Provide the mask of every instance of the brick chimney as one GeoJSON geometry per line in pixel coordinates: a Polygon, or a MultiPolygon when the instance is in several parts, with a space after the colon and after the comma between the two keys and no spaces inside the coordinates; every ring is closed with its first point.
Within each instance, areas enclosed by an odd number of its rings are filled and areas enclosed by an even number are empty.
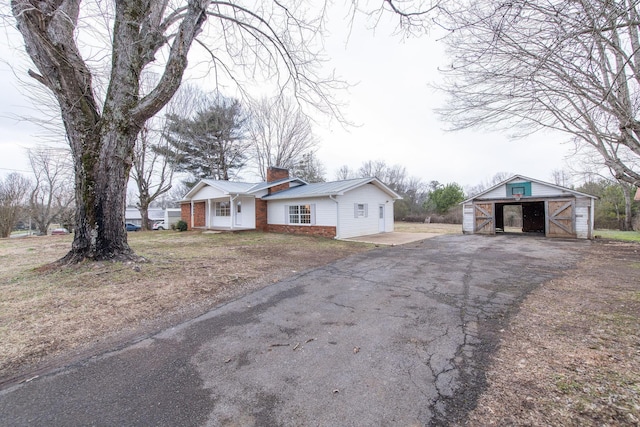
{"type": "MultiPolygon", "coordinates": [[[[267,182],[272,182],[277,181],[283,179],[289,179],[289,173],[288,169],[273,167],[267,167],[267,182]]],[[[271,194],[289,188],[289,183],[287,182],[268,189],[268,194],[271,194]]]]}

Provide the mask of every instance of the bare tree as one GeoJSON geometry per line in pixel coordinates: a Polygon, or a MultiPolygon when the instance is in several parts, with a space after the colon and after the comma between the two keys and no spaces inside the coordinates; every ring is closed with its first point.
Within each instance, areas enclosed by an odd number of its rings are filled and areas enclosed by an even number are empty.
{"type": "Polygon", "coordinates": [[[4,238],[9,237],[21,213],[25,207],[26,197],[31,185],[28,179],[18,173],[12,173],[6,176],[4,180],[0,180],[0,237],[4,238]]]}
{"type": "Polygon", "coordinates": [[[142,230],[149,230],[149,218],[148,211],[151,204],[159,197],[171,189],[172,185],[173,170],[170,165],[166,157],[162,156],[155,147],[162,145],[162,131],[155,131],[146,124],[138,135],[134,151],[133,162],[133,166],[131,170],[131,177],[136,184],[138,191],[138,199],[136,206],[140,212],[142,220],[142,230]],[[161,142],[156,140],[161,138],[161,142]]]}
{"type": "Polygon", "coordinates": [[[555,169],[551,172],[551,176],[554,184],[564,187],[570,187],[572,183],[572,179],[571,174],[567,171],[563,169],[555,169]]]}
{"type": "Polygon", "coordinates": [[[500,183],[506,180],[515,174],[507,172],[499,172],[494,175],[489,180],[485,180],[476,185],[465,188],[465,192],[468,197],[472,197],[500,183]]]}
{"type": "Polygon", "coordinates": [[[365,161],[358,170],[357,175],[361,177],[376,177],[398,193],[405,193],[408,176],[405,167],[397,164],[389,167],[384,160],[377,160],[375,161],[365,161]]]}
{"type": "Polygon", "coordinates": [[[72,167],[68,150],[57,150],[49,148],[39,148],[28,151],[29,160],[35,179],[29,198],[29,209],[31,217],[34,221],[40,233],[46,234],[49,226],[54,220],[62,223],[66,212],[73,206],[74,199],[72,167]]]}
{"type": "Polygon", "coordinates": [[[452,64],[446,71],[447,80],[443,88],[450,94],[450,102],[441,111],[444,119],[451,121],[453,130],[475,126],[512,130],[518,128],[517,134],[523,135],[545,127],[567,133],[578,145],[595,149],[616,178],[640,186],[640,122],[638,118],[640,91],[640,13],[638,0],[512,0],[468,2],[450,14],[450,27],[455,30],[445,39],[452,64]]]}
{"type": "Polygon", "coordinates": [[[248,128],[248,136],[253,146],[255,164],[262,179],[266,181],[266,171],[269,166],[290,169],[298,162],[302,161],[302,155],[312,150],[318,143],[313,135],[310,120],[300,109],[297,105],[287,99],[280,97],[271,99],[264,97],[250,107],[250,116],[248,128]]]}
{"type": "Polygon", "coordinates": [[[300,157],[300,161],[292,165],[290,172],[291,175],[304,180],[309,183],[325,182],[325,168],[321,161],[317,158],[313,152],[309,152],[304,154],[300,157]]]}
{"type": "Polygon", "coordinates": [[[341,85],[336,79],[317,75],[319,57],[314,49],[322,32],[324,4],[313,17],[306,8],[266,1],[244,5],[234,2],[192,0],[180,2],[132,0],[109,3],[87,4],[77,0],[11,0],[11,8],[26,49],[37,70],[30,70],[29,75],[48,89],[57,101],[72,153],[75,174],[76,228],[72,249],[62,262],[76,262],[86,259],[138,259],[129,246],[123,225],[126,189],[137,137],[145,122],[164,107],[177,90],[187,67],[187,58],[197,37],[198,48],[209,55],[211,67],[219,78],[225,73],[232,82],[241,83],[241,76],[260,77],[325,111],[340,115],[329,95],[329,90],[341,85]],[[105,47],[107,54],[98,55],[90,48],[83,55],[79,42],[85,31],[110,35],[111,45],[105,47]],[[144,71],[152,67],[162,72],[158,84],[144,92],[140,82],[144,71]],[[100,70],[108,69],[105,85],[100,85],[100,70]],[[105,23],[112,27],[102,32],[93,29],[105,23]],[[106,61],[97,63],[102,56],[106,61]]]}
{"type": "Polygon", "coordinates": [[[343,165],[336,171],[335,178],[337,180],[346,180],[351,179],[355,177],[356,173],[350,169],[348,165],[343,165]]]}

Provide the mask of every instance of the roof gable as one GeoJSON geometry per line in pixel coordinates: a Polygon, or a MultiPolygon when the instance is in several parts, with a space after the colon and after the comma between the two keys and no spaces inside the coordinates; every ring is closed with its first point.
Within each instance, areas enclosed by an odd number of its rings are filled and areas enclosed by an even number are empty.
{"type": "Polygon", "coordinates": [[[202,179],[190,190],[183,196],[182,200],[187,201],[194,197],[200,190],[207,186],[213,187],[221,192],[225,195],[253,195],[261,191],[267,190],[272,187],[286,183],[296,183],[299,185],[308,185],[305,181],[301,179],[292,177],[269,182],[250,183],[208,179],[202,179]]]}
{"type": "MultiPolygon", "coordinates": [[[[497,184],[492,187],[461,202],[462,205],[476,199],[482,199],[484,195],[486,195],[503,186],[507,187],[508,184],[519,182],[530,182],[555,189],[560,191],[563,193],[569,193],[575,196],[584,197],[588,197],[593,199],[597,199],[597,197],[586,193],[584,193],[554,184],[531,178],[521,175],[513,175],[513,176],[497,184]]],[[[506,190],[504,197],[507,197],[506,190]]]]}

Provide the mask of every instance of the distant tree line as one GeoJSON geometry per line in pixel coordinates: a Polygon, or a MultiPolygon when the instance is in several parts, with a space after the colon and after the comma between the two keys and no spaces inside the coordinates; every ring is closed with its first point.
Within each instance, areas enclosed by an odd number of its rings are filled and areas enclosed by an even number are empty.
{"type": "Polygon", "coordinates": [[[74,198],[72,173],[67,150],[57,150],[49,148],[39,148],[27,151],[34,178],[30,179],[17,172],[12,173],[0,180],[0,237],[9,237],[11,233],[19,224],[22,229],[30,229],[39,234],[47,234],[50,225],[55,224],[70,228],[74,225],[74,198]]]}

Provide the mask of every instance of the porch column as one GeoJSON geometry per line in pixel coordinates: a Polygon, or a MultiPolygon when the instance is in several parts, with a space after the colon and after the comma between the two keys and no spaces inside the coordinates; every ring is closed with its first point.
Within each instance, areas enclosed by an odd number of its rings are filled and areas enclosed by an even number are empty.
{"type": "Polygon", "coordinates": [[[210,228],[210,223],[211,203],[211,199],[206,199],[206,203],[205,220],[205,228],[210,228]]]}
{"type": "Polygon", "coordinates": [[[230,221],[231,221],[230,225],[230,229],[233,230],[235,221],[235,214],[234,199],[230,194],[229,196],[229,201],[230,217],[230,221]]]}

